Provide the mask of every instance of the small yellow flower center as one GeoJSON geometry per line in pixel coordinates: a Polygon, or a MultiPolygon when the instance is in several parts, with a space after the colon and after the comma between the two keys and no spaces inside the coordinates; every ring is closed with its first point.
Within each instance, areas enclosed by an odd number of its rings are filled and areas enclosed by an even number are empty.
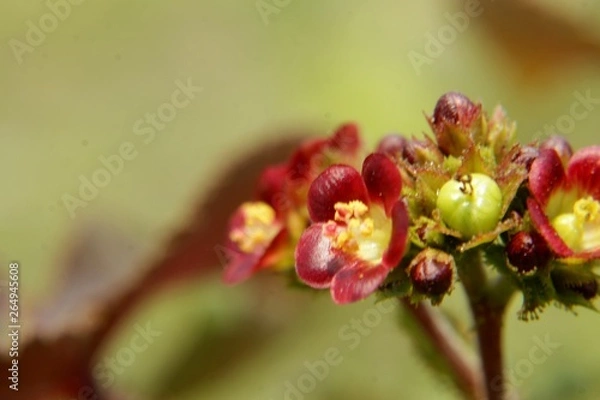
{"type": "Polygon", "coordinates": [[[591,197],[588,197],[578,200],[573,204],[573,213],[562,213],[552,220],[552,224],[556,231],[564,242],[572,249],[576,251],[585,251],[594,249],[600,247],[600,203],[591,197]]]}
{"type": "Polygon", "coordinates": [[[251,253],[257,250],[258,248],[267,246],[277,234],[278,228],[275,223],[275,212],[273,208],[267,204],[262,202],[255,202],[251,203],[244,203],[242,206],[242,213],[244,217],[244,223],[242,227],[231,230],[229,238],[243,251],[247,253],[251,253]]]}
{"type": "Polygon", "coordinates": [[[333,239],[333,247],[346,253],[355,255],[364,260],[376,263],[381,261],[383,254],[389,243],[391,232],[391,223],[381,211],[379,216],[376,209],[369,209],[369,207],[360,201],[352,201],[348,203],[336,203],[335,206],[336,213],[333,221],[329,221],[325,226],[324,230],[325,234],[333,239]]]}

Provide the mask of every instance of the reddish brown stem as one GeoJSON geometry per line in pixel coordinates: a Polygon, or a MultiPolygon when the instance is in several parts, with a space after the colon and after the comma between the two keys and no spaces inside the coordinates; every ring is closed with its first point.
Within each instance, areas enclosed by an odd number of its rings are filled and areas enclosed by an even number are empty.
{"type": "Polygon", "coordinates": [[[502,329],[503,309],[495,309],[484,302],[480,302],[477,304],[470,304],[475,321],[478,339],[480,356],[485,377],[485,384],[488,400],[505,400],[505,389],[503,369],[502,338],[502,329]]]}
{"type": "Polygon", "coordinates": [[[407,298],[402,298],[401,302],[406,310],[411,314],[437,351],[443,357],[454,374],[454,378],[457,386],[467,398],[474,400],[485,400],[485,389],[482,375],[476,365],[467,357],[467,353],[464,346],[456,336],[452,327],[445,318],[426,304],[422,303],[415,305],[411,304],[407,298]]]}
{"type": "Polygon", "coordinates": [[[501,282],[494,285],[489,281],[485,270],[482,264],[482,254],[478,251],[474,250],[466,252],[457,264],[460,278],[468,297],[478,339],[479,350],[484,376],[484,383],[487,400],[506,400],[505,379],[503,371],[502,334],[504,310],[515,288],[511,285],[507,286],[501,282]]]}

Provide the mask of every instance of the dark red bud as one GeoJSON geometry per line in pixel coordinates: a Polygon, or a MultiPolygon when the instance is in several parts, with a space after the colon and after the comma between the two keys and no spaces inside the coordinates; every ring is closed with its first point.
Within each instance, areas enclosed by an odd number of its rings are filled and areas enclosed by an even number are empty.
{"type": "Polygon", "coordinates": [[[552,136],[541,143],[540,149],[552,149],[556,151],[565,167],[573,154],[572,148],[569,142],[564,137],[557,135],[552,136]]]}
{"type": "Polygon", "coordinates": [[[597,295],[598,289],[598,283],[596,280],[592,280],[594,281],[587,282],[580,285],[575,288],[575,292],[576,291],[580,294],[587,300],[589,300],[593,298],[597,295]]]}
{"type": "Polygon", "coordinates": [[[403,159],[412,164],[416,163],[416,155],[412,141],[398,134],[389,134],[382,139],[378,144],[377,151],[385,154],[395,159],[403,159]]]}
{"type": "Polygon", "coordinates": [[[417,255],[412,261],[409,267],[411,280],[415,291],[422,294],[430,296],[440,296],[448,292],[452,286],[455,263],[452,256],[439,250],[431,249],[426,249],[417,255]]]}
{"type": "Polygon", "coordinates": [[[518,150],[514,155],[511,160],[512,162],[523,166],[529,171],[532,164],[539,155],[539,151],[536,147],[530,146],[521,146],[518,150]]]}
{"type": "Polygon", "coordinates": [[[455,156],[459,156],[472,140],[470,130],[476,120],[480,117],[481,111],[481,105],[476,105],[472,101],[462,94],[455,92],[449,92],[440,97],[435,107],[433,115],[430,121],[436,136],[437,141],[440,148],[445,154],[450,154],[455,156]]]}
{"type": "Polygon", "coordinates": [[[514,235],[510,240],[506,248],[506,253],[510,264],[517,268],[518,272],[522,273],[526,273],[538,268],[544,268],[550,260],[551,254],[543,238],[535,231],[529,232],[521,231],[514,235]]]}
{"type": "Polygon", "coordinates": [[[594,277],[586,281],[576,282],[578,281],[569,282],[566,280],[559,274],[552,274],[552,281],[554,286],[558,293],[563,294],[571,292],[581,295],[585,300],[590,300],[597,296],[598,292],[598,282],[594,277]]]}
{"type": "Polygon", "coordinates": [[[343,153],[355,153],[359,148],[361,144],[361,140],[358,126],[353,123],[349,123],[339,126],[331,138],[329,142],[329,146],[334,150],[339,151],[343,153]]]}

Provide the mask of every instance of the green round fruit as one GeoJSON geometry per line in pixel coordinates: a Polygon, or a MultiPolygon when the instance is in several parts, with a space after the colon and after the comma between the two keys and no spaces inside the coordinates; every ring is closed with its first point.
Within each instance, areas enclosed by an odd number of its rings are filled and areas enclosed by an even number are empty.
{"type": "Polygon", "coordinates": [[[467,239],[479,234],[493,230],[501,219],[502,194],[498,184],[491,178],[479,172],[462,176],[459,180],[453,179],[445,183],[439,191],[436,203],[444,222],[451,228],[459,232],[467,239]]]}

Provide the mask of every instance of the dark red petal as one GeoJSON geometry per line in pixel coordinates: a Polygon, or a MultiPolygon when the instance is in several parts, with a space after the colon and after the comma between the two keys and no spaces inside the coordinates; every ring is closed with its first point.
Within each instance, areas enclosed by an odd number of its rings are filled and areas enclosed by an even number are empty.
{"type": "Polygon", "coordinates": [[[542,149],[537,159],[532,163],[529,175],[529,187],[531,192],[538,202],[545,208],[553,191],[564,185],[565,181],[565,172],[560,158],[554,150],[550,149],[542,149]]]}
{"type": "Polygon", "coordinates": [[[402,187],[402,179],[398,168],[392,160],[382,153],[373,153],[366,158],[363,164],[362,175],[369,194],[370,200],[383,206],[388,216],[393,206],[399,198],[402,187]]]}
{"type": "Polygon", "coordinates": [[[349,154],[355,153],[361,147],[361,140],[359,134],[359,129],[357,125],[353,123],[348,123],[339,127],[329,141],[328,145],[331,150],[349,154]]]}
{"type": "Polygon", "coordinates": [[[573,154],[572,148],[570,144],[565,137],[558,135],[553,135],[545,140],[539,145],[540,149],[552,149],[557,152],[565,168],[573,154]]]}
{"type": "Polygon", "coordinates": [[[401,135],[395,134],[389,134],[380,141],[377,147],[377,152],[385,154],[396,160],[402,159],[412,164],[414,164],[417,160],[416,152],[412,143],[414,142],[401,135]]]}
{"type": "Polygon", "coordinates": [[[284,191],[284,184],[286,179],[288,168],[287,164],[282,164],[268,167],[264,169],[258,181],[257,196],[258,200],[262,201],[272,206],[276,211],[280,212],[287,207],[284,191]]]}
{"type": "Polygon", "coordinates": [[[263,254],[249,253],[242,253],[233,248],[225,249],[225,257],[229,258],[223,274],[223,281],[228,284],[233,284],[241,282],[247,279],[255,272],[259,269],[260,263],[260,259],[263,254]]]}
{"type": "MultiPolygon", "coordinates": [[[[270,243],[260,259],[258,269],[267,269],[280,262],[285,255],[289,254],[290,240],[290,234],[288,230],[282,227],[281,229],[270,243]]],[[[289,266],[291,269],[291,260],[289,266]]]]}
{"type": "Polygon", "coordinates": [[[390,216],[392,220],[392,231],[389,245],[383,256],[382,264],[392,269],[398,265],[406,250],[408,242],[408,232],[410,221],[408,211],[404,201],[400,200],[395,203],[392,209],[390,216]]]}
{"type": "MultiPolygon", "coordinates": [[[[287,244],[288,234],[287,230],[277,221],[275,221],[277,232],[273,240],[261,246],[257,246],[252,253],[248,253],[241,250],[235,242],[228,238],[225,246],[219,249],[222,262],[226,264],[223,276],[223,282],[230,284],[237,283],[247,279],[254,273],[260,269],[269,266],[278,261],[276,257],[281,257],[281,249],[287,244]]],[[[243,229],[245,224],[244,210],[242,204],[234,213],[230,219],[228,227],[228,234],[237,229],[243,229]]]]}
{"type": "Polygon", "coordinates": [[[315,172],[323,162],[324,154],[324,150],[327,145],[328,141],[327,139],[313,139],[302,144],[290,158],[288,169],[288,175],[290,180],[296,183],[300,183],[297,181],[305,181],[307,185],[315,172]]]}
{"type": "Polygon", "coordinates": [[[367,190],[360,173],[350,166],[337,164],[328,168],[319,175],[311,185],[308,194],[308,208],[310,216],[313,222],[325,222],[329,220],[333,220],[335,215],[335,204],[339,202],[347,203],[354,200],[358,200],[368,205],[369,204],[367,190]]]}
{"type": "Polygon", "coordinates": [[[331,248],[331,240],[323,234],[323,230],[324,224],[314,224],[305,230],[300,239],[295,251],[296,271],[298,276],[301,281],[314,288],[324,288],[329,287],[334,276],[342,267],[344,263],[344,259],[340,255],[333,252],[331,248]]]}
{"type": "Polygon", "coordinates": [[[344,304],[354,302],[365,298],[374,293],[388,275],[389,269],[382,265],[371,265],[359,259],[354,259],[351,264],[347,265],[335,275],[331,284],[331,292],[334,302],[338,304],[344,304]]]}
{"type": "MultiPolygon", "coordinates": [[[[534,226],[544,239],[554,254],[561,258],[566,258],[572,256],[574,253],[564,242],[552,226],[541,206],[534,198],[527,198],[527,206],[534,226]]],[[[557,154],[553,151],[554,154],[557,154]]]]}
{"type": "Polygon", "coordinates": [[[581,194],[590,195],[596,200],[600,200],[600,146],[591,146],[582,149],[576,152],[569,162],[567,170],[567,180],[570,186],[579,189],[581,194]]]}

